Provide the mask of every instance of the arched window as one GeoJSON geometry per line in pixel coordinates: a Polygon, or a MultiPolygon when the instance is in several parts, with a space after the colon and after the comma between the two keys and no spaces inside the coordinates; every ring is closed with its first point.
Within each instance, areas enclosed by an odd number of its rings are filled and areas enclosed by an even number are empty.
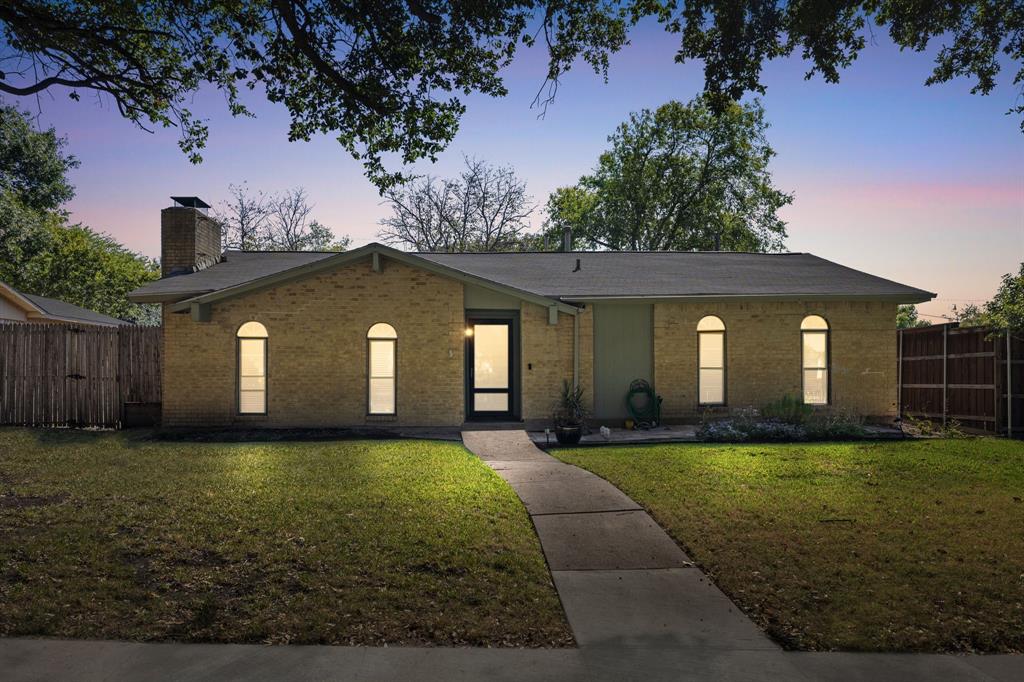
{"type": "Polygon", "coordinates": [[[803,319],[801,326],[802,350],[803,400],[804,404],[825,405],[829,403],[830,386],[829,325],[823,317],[816,315],[809,315],[803,319]]]}
{"type": "Polygon", "coordinates": [[[242,325],[237,331],[237,357],[238,375],[237,379],[238,393],[238,413],[243,414],[267,414],[267,342],[268,334],[266,328],[259,322],[251,321],[242,325]]]}
{"type": "Polygon", "coordinates": [[[394,415],[396,411],[396,360],[397,334],[394,328],[386,323],[376,323],[367,332],[368,354],[368,413],[372,415],[394,415]]]}
{"type": "Polygon", "coordinates": [[[698,336],[698,397],[700,405],[725,405],[725,326],[722,320],[715,316],[706,316],[700,320],[697,326],[698,336]]]}

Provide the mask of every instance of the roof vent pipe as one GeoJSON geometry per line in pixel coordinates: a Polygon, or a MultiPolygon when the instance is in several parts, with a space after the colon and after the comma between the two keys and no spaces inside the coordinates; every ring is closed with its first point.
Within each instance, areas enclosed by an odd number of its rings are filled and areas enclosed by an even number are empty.
{"type": "Polygon", "coordinates": [[[562,252],[572,252],[572,234],[571,229],[567,224],[563,229],[563,237],[562,252]]]}
{"type": "Polygon", "coordinates": [[[575,264],[575,266],[573,272],[577,272],[581,270],[581,259],[577,258],[575,264]]]}

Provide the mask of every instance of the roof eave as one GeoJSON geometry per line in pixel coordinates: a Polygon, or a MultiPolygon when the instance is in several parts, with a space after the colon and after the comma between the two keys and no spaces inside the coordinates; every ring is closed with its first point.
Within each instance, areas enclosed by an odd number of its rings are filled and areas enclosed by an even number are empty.
{"type": "Polygon", "coordinates": [[[63,316],[47,313],[35,313],[28,316],[27,322],[43,321],[50,322],[58,322],[79,325],[114,327],[125,325],[130,323],[122,321],[116,322],[110,322],[63,316]]]}
{"type": "Polygon", "coordinates": [[[654,302],[658,301],[675,302],[732,302],[755,301],[798,301],[803,300],[826,301],[877,301],[901,304],[914,304],[926,302],[936,297],[934,293],[919,290],[906,293],[878,294],[706,294],[666,295],[585,296],[561,296],[560,300],[568,302],[590,303],[603,302],[654,302]]]}
{"type": "Polygon", "coordinates": [[[143,304],[171,303],[209,293],[214,290],[205,289],[201,290],[178,292],[148,293],[138,290],[129,293],[128,298],[131,302],[143,304]]]}

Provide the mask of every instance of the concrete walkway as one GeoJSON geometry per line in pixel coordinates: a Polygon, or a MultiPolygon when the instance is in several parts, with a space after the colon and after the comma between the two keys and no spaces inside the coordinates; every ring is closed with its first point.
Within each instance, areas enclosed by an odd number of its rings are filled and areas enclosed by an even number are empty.
{"type": "Polygon", "coordinates": [[[464,443],[499,473],[520,495],[533,521],[579,648],[563,649],[376,648],[319,646],[279,646],[0,639],[0,680],[224,680],[499,680],[776,681],[862,681],[867,682],[959,680],[985,682],[1014,682],[1024,679],[1024,657],[783,652],[746,618],[687,558],[681,550],[634,501],[603,479],[541,453],[522,431],[463,432],[464,443]]]}
{"type": "Polygon", "coordinates": [[[776,652],[780,649],[749,620],[690,561],[680,548],[637,503],[605,480],[585,470],[561,462],[536,448],[524,431],[464,431],[463,442],[513,487],[531,516],[574,635],[580,648],[711,649],[776,652]]]}

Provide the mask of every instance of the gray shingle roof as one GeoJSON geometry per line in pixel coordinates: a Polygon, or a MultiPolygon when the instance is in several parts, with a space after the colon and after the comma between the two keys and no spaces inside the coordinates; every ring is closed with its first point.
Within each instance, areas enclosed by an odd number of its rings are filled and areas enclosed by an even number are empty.
{"type": "Polygon", "coordinates": [[[247,252],[230,250],[225,252],[222,262],[199,272],[165,278],[151,282],[132,292],[131,297],[135,300],[178,299],[227,288],[332,256],[334,252],[247,252]]]}
{"type": "MultiPolygon", "coordinates": [[[[448,268],[540,296],[571,301],[597,298],[776,296],[883,298],[911,303],[932,299],[934,294],[855,270],[806,253],[768,254],[722,252],[608,252],[530,253],[411,254],[448,268]]],[[[200,272],[157,280],[131,293],[133,300],[180,300],[250,282],[337,255],[333,253],[291,252],[251,252],[227,251],[222,262],[200,272]]],[[[371,251],[379,245],[370,245],[359,250],[371,251]]]]}
{"type": "Polygon", "coordinates": [[[130,323],[122,320],[56,299],[18,292],[23,296],[46,313],[55,317],[70,320],[74,320],[92,324],[115,325],[125,325],[130,323]]]}
{"type": "Polygon", "coordinates": [[[723,252],[602,252],[562,253],[516,254],[419,254],[424,258],[469,273],[542,295],[570,300],[580,298],[710,296],[836,296],[932,298],[933,294],[840,265],[807,253],[771,254],[723,252]]]}

